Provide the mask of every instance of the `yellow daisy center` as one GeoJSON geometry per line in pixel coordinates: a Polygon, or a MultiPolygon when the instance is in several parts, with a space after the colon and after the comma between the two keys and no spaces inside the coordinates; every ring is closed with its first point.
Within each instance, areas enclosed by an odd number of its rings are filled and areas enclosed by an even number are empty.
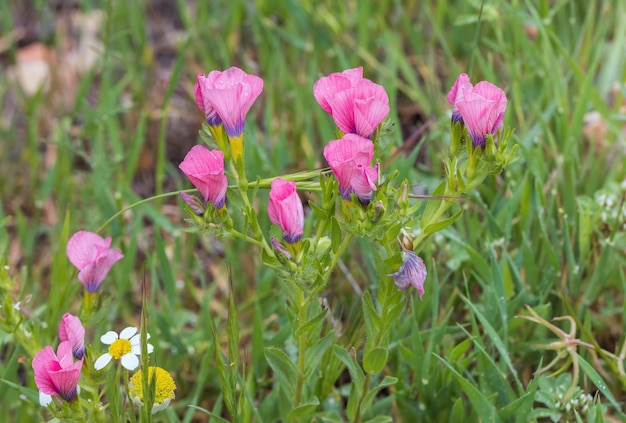
{"type": "Polygon", "coordinates": [[[127,353],[131,352],[132,348],[130,341],[126,339],[116,339],[109,347],[109,353],[114,359],[119,359],[127,353]]]}
{"type": "MultiPolygon", "coordinates": [[[[169,373],[161,367],[153,366],[149,366],[149,380],[151,382],[156,373],[154,404],[162,404],[166,399],[174,399],[175,397],[174,391],[176,388],[175,382],[169,373]]],[[[131,396],[143,401],[143,388],[142,371],[140,370],[131,377],[130,382],[131,386],[130,390],[131,396]]]]}

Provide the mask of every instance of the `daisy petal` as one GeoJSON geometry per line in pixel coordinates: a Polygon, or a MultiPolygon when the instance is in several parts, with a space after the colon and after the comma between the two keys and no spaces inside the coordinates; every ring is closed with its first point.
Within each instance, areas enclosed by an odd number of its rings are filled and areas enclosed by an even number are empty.
{"type": "Polygon", "coordinates": [[[131,352],[126,354],[122,356],[120,360],[123,367],[131,371],[136,369],[139,365],[139,360],[136,355],[131,352]]]}
{"type": "Polygon", "coordinates": [[[109,331],[102,335],[100,339],[103,344],[109,345],[113,343],[114,341],[118,339],[118,334],[114,331],[109,331]]]}
{"type": "Polygon", "coordinates": [[[100,370],[110,363],[109,362],[112,360],[112,356],[108,353],[105,353],[97,359],[95,363],[94,362],[94,367],[96,370],[100,370]]]}
{"type": "Polygon", "coordinates": [[[125,339],[129,340],[137,333],[138,329],[137,327],[127,327],[121,331],[119,336],[121,339],[125,339]]]}

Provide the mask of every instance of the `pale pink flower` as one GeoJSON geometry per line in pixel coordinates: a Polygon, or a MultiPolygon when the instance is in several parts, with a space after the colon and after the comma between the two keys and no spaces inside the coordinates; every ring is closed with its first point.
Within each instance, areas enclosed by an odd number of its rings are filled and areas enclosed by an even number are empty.
{"type": "Polygon", "coordinates": [[[283,238],[289,243],[294,243],[299,241],[303,233],[304,218],[302,203],[297,193],[296,187],[296,183],[292,181],[286,181],[280,178],[276,178],[272,182],[269,195],[270,199],[268,206],[268,212],[271,222],[280,226],[283,232],[283,238]]]}
{"type": "Polygon", "coordinates": [[[79,271],[78,278],[83,284],[88,292],[93,293],[97,291],[113,264],[125,256],[118,250],[110,247],[111,243],[111,237],[104,239],[95,233],[84,231],[78,231],[72,236],[68,242],[66,250],[67,255],[72,263],[79,271]]]}
{"type": "Polygon", "coordinates": [[[79,318],[69,313],[65,313],[62,318],[59,328],[59,339],[62,341],[69,341],[72,347],[73,356],[79,360],[83,358],[85,351],[84,340],[85,334],[85,330],[79,318]]]}
{"type": "Polygon", "coordinates": [[[374,146],[371,140],[354,134],[346,134],[339,140],[333,140],[328,143],[324,150],[324,156],[332,169],[338,181],[340,193],[343,198],[349,200],[352,192],[356,193],[361,203],[367,203],[372,197],[372,193],[376,188],[376,184],[379,175],[378,164],[371,168],[370,164],[374,153],[374,146]]]}
{"type": "Polygon", "coordinates": [[[228,184],[228,180],[224,173],[224,157],[222,152],[218,150],[212,150],[200,145],[195,145],[187,154],[179,167],[201,194],[206,202],[212,202],[217,209],[221,208],[225,202],[225,196],[228,184]]]}
{"type": "Polygon", "coordinates": [[[315,83],[313,89],[315,98],[323,109],[332,116],[336,124],[344,134],[356,134],[369,139],[390,111],[388,97],[383,87],[362,76],[362,67],[346,70],[341,73],[334,73],[320,79],[315,83]]]}
{"type": "Polygon", "coordinates": [[[243,131],[245,118],[252,105],[263,89],[263,80],[256,76],[248,74],[235,66],[222,71],[212,71],[206,76],[199,74],[195,88],[196,102],[198,107],[204,110],[209,124],[218,126],[221,120],[229,136],[240,136],[243,131]]]}
{"type": "Polygon", "coordinates": [[[447,96],[448,102],[454,106],[452,120],[464,123],[475,147],[484,147],[486,137],[489,133],[495,135],[502,128],[507,102],[506,94],[498,87],[486,81],[480,82],[473,87],[466,74],[460,74],[447,96]]]}
{"type": "Polygon", "coordinates": [[[77,396],[77,386],[83,363],[83,359],[73,362],[72,346],[70,342],[66,341],[59,344],[56,355],[51,346],[47,346],[35,355],[32,362],[35,382],[40,392],[47,395],[58,396],[67,401],[73,401],[77,396]]]}
{"type": "Polygon", "coordinates": [[[427,270],[423,260],[412,251],[410,250],[403,250],[402,255],[403,263],[397,272],[387,275],[393,278],[399,290],[402,291],[411,286],[417,289],[420,299],[422,299],[424,292],[424,285],[427,275],[427,270]]]}

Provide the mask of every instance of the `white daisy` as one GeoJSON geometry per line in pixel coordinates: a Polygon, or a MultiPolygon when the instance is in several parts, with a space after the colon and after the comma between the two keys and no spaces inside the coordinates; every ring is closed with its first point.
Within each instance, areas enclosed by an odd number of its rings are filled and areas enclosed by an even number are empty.
{"type": "MultiPolygon", "coordinates": [[[[138,368],[140,363],[138,358],[141,354],[141,346],[140,341],[141,335],[136,327],[127,327],[118,334],[114,331],[109,331],[100,338],[102,343],[109,345],[108,353],[101,355],[94,364],[95,370],[100,370],[106,366],[114,358],[119,359],[123,367],[129,370],[134,370],[138,368]]],[[[148,353],[153,352],[153,346],[148,343],[147,348],[148,353]]],[[[151,336],[147,334],[148,340],[151,336]]]]}

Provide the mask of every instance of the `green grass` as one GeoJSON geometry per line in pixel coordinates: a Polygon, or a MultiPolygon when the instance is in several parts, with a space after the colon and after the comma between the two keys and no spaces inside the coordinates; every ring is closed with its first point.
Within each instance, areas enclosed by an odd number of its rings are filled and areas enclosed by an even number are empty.
{"type": "MultiPolygon", "coordinates": [[[[322,147],[336,135],[332,120],[316,105],[311,86],[321,75],[363,65],[365,76],[384,86],[390,97],[393,125],[389,153],[423,123],[429,124],[416,150],[384,163],[387,168],[397,168],[415,188],[432,192],[443,176],[442,163],[449,139],[449,106],[444,97],[459,72],[467,72],[474,82],[486,79],[504,88],[509,100],[505,123],[515,129],[514,141],[520,148],[518,161],[463,200],[464,216],[429,242],[421,254],[430,268],[423,302],[410,292],[407,306],[389,333],[389,358],[384,371],[371,384],[383,383],[366,418],[389,414],[396,421],[544,421],[558,412],[548,388],[568,390],[574,367],[565,368],[565,377],[534,376],[557,356],[539,345],[559,341],[557,335],[519,316],[528,315],[527,304],[547,320],[568,314],[577,324],[576,338],[593,345],[595,352],[579,346],[581,377],[577,386],[600,403],[578,421],[625,420],[623,366],[600,349],[619,355],[626,338],[624,332],[626,273],[624,134],[626,98],[626,5],[620,0],[593,1],[423,2],[242,1],[184,2],[109,2],[102,10],[100,62],[92,70],[64,81],[62,64],[55,68],[50,89],[28,96],[10,76],[19,50],[13,42],[2,53],[0,86],[0,259],[10,270],[0,270],[0,294],[21,304],[21,314],[6,307],[1,315],[32,334],[28,345],[19,344],[12,325],[0,327],[0,401],[16,423],[51,418],[37,402],[30,361],[41,346],[57,344],[57,325],[64,311],[79,312],[82,290],[64,250],[68,237],[79,228],[94,231],[118,211],[147,196],[191,187],[176,168],[190,147],[198,142],[202,115],[194,106],[193,87],[197,74],[234,65],[264,78],[265,89],[246,120],[246,166],[251,180],[324,166],[322,147]],[[594,110],[600,114],[605,131],[599,141],[586,136],[585,115],[594,110]],[[154,29],[175,14],[179,19],[160,34],[154,29]],[[386,385],[385,376],[397,378],[397,383],[386,385]]],[[[276,370],[283,350],[293,354],[292,323],[274,271],[262,265],[259,252],[243,242],[188,233],[181,201],[173,196],[148,202],[117,217],[103,231],[125,255],[105,280],[101,312],[84,325],[95,354],[105,352],[98,338],[103,332],[139,324],[143,281],[147,289],[147,318],[158,365],[170,371],[177,383],[176,400],[155,421],[206,421],[203,409],[230,420],[220,385],[239,385],[240,421],[278,421],[282,393],[272,385],[282,377],[276,370]],[[216,345],[231,358],[238,354],[240,367],[233,370],[213,356],[216,345]],[[237,304],[239,342],[228,339],[234,325],[229,297],[237,304]],[[280,351],[269,358],[265,346],[280,351]]],[[[345,409],[357,371],[350,367],[351,347],[360,355],[364,333],[361,299],[348,281],[354,278],[362,290],[377,291],[379,275],[371,246],[358,240],[352,243],[323,296],[328,302],[344,352],[327,350],[320,358],[329,385],[319,386],[318,421],[332,421],[332,411],[345,409]]],[[[68,52],[67,34],[54,28],[59,11],[47,2],[32,2],[41,42],[61,60],[68,52]]],[[[16,1],[0,5],[1,34],[21,24],[16,1]]],[[[82,1],[75,11],[85,14],[98,9],[98,2],[82,1]]],[[[269,232],[270,220],[261,215],[261,227],[269,232]]],[[[567,321],[556,324],[568,332],[567,321]]]]}

